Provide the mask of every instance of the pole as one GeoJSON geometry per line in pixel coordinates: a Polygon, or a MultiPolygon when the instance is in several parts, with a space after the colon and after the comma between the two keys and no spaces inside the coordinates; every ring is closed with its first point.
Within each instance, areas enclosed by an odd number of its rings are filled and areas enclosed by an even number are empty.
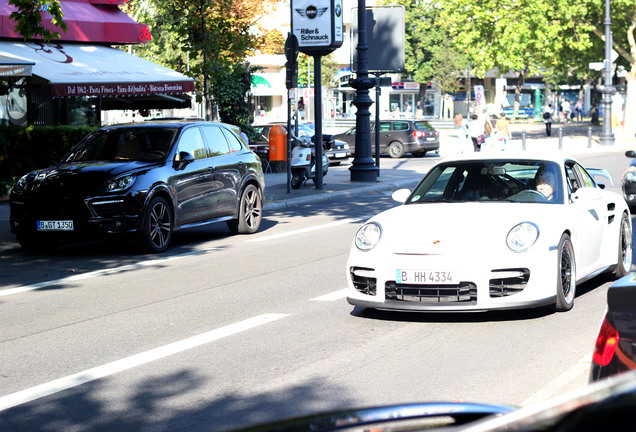
{"type": "Polygon", "coordinates": [[[380,99],[381,93],[380,78],[380,74],[376,74],[376,89],[375,112],[375,127],[374,131],[375,145],[375,155],[376,165],[378,169],[377,174],[378,178],[380,175],[380,129],[380,99]]]}
{"type": "Polygon", "coordinates": [[[611,117],[611,97],[614,92],[614,89],[612,85],[612,75],[611,58],[612,40],[610,6],[610,0],[605,0],[605,57],[604,61],[605,65],[605,84],[602,91],[603,93],[602,101],[603,105],[603,125],[600,140],[600,145],[614,145],[614,136],[612,132],[611,117]]]}
{"type": "Polygon", "coordinates": [[[355,155],[350,169],[350,181],[376,182],[378,175],[378,170],[371,156],[370,123],[370,113],[369,108],[373,102],[369,95],[369,91],[375,84],[375,80],[369,77],[367,53],[368,49],[367,40],[367,34],[365,0],[358,0],[358,44],[356,48],[358,53],[357,58],[357,75],[355,79],[350,81],[352,88],[356,89],[356,95],[352,103],[357,107],[356,119],[355,155]]]}
{"type": "Polygon", "coordinates": [[[322,94],[321,73],[321,56],[319,55],[314,56],[314,86],[315,90],[314,103],[315,129],[314,142],[315,156],[316,160],[315,165],[315,187],[318,191],[323,189],[323,173],[322,158],[323,154],[322,137],[322,94]]]}

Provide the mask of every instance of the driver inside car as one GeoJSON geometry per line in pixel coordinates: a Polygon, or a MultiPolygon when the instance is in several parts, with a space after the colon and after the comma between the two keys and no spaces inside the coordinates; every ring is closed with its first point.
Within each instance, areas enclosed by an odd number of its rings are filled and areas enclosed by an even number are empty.
{"type": "Polygon", "coordinates": [[[553,173],[549,171],[545,171],[538,178],[536,186],[536,190],[546,197],[547,201],[551,201],[554,197],[556,186],[556,177],[553,173]]]}

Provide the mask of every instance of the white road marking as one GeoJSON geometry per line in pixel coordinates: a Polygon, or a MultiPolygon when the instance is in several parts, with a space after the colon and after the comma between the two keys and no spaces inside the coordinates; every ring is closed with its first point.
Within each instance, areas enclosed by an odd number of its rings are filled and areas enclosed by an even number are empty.
{"type": "Polygon", "coordinates": [[[310,299],[310,301],[323,301],[327,302],[332,301],[337,301],[346,298],[346,294],[347,290],[346,289],[342,289],[342,290],[337,291],[324,295],[310,299]]]}
{"type": "Polygon", "coordinates": [[[21,293],[52,286],[70,283],[77,281],[110,274],[156,265],[166,262],[206,253],[217,250],[218,248],[203,249],[205,250],[194,251],[178,255],[158,259],[150,260],[128,265],[107,269],[99,270],[71,276],[64,278],[42,282],[34,284],[3,290],[0,291],[0,296],[6,296],[21,293]]]}
{"type": "MultiPolygon", "coordinates": [[[[531,405],[535,403],[547,400],[559,394],[571,383],[576,380],[580,381],[582,383],[587,383],[587,378],[589,374],[589,370],[591,361],[590,355],[586,355],[575,364],[547,385],[525,400],[521,404],[521,406],[531,405]]],[[[577,382],[575,386],[579,385],[577,382]]]]}
{"type": "Polygon", "coordinates": [[[326,224],[313,226],[306,228],[289,231],[282,233],[247,239],[246,242],[260,242],[272,240],[305,233],[328,228],[345,224],[354,223],[359,223],[369,218],[359,217],[357,218],[349,218],[340,220],[326,224]]]}
{"type": "Polygon", "coordinates": [[[123,371],[163,358],[224,338],[288,316],[288,314],[264,314],[246,320],[235,323],[198,335],[125,358],[52,381],[8,395],[0,397],[0,412],[5,410],[26,403],[123,371]]]}

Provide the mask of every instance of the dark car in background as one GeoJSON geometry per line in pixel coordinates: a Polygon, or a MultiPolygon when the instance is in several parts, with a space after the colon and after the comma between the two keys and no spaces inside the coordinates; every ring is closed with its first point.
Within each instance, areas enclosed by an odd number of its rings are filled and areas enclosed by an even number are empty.
{"type": "MultiPolygon", "coordinates": [[[[325,153],[328,158],[331,165],[338,165],[342,162],[348,160],[351,155],[351,152],[347,143],[343,141],[335,139],[333,135],[323,134],[323,141],[326,149],[325,153]]],[[[271,128],[275,125],[279,125],[286,129],[286,123],[273,123],[269,124],[253,125],[253,128],[257,134],[257,138],[254,142],[250,142],[250,146],[264,147],[269,145],[269,135],[271,128]]],[[[312,137],[316,134],[312,124],[299,124],[297,136],[307,136],[312,137]]]]}
{"type": "MultiPolygon", "coordinates": [[[[439,148],[439,132],[434,129],[427,121],[421,120],[392,119],[388,120],[381,120],[379,124],[380,142],[380,154],[387,154],[393,158],[402,158],[406,153],[411,153],[414,157],[423,156],[430,151],[437,151],[439,148]]],[[[343,133],[334,135],[334,138],[348,143],[351,149],[352,154],[355,154],[355,146],[356,128],[354,127],[343,133]]],[[[371,132],[372,154],[375,155],[375,122],[371,122],[371,132]]]]}
{"type": "Polygon", "coordinates": [[[258,231],[262,217],[264,178],[259,158],[241,140],[236,127],[220,123],[195,121],[151,122],[102,127],[87,135],[57,165],[31,172],[19,179],[10,195],[10,226],[21,246],[28,250],[47,248],[62,240],[122,237],[135,239],[146,252],[162,252],[168,247],[174,231],[224,220],[232,232],[240,235],[258,231]]]}
{"type": "Polygon", "coordinates": [[[600,328],[595,345],[590,372],[590,383],[595,381],[631,370],[636,369],[636,275],[632,274],[617,280],[609,289],[607,295],[607,311],[600,328]]]}
{"type": "Polygon", "coordinates": [[[623,175],[622,182],[622,188],[624,197],[630,208],[636,207],[636,152],[632,150],[625,151],[625,156],[632,159],[629,166],[623,175]]]}

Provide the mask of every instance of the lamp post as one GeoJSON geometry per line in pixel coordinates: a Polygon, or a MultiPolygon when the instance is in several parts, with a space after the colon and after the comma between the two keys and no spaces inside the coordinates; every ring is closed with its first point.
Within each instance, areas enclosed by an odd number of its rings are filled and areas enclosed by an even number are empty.
{"type": "Polygon", "coordinates": [[[610,5],[610,0],[605,0],[605,57],[604,61],[605,69],[605,84],[602,91],[603,95],[602,101],[603,103],[603,124],[602,133],[600,137],[600,143],[603,145],[614,145],[614,136],[612,132],[611,117],[611,99],[614,92],[614,89],[612,85],[612,69],[611,64],[612,36],[611,28],[610,5]]]}
{"type": "MultiPolygon", "coordinates": [[[[373,103],[368,91],[375,86],[376,80],[368,76],[368,54],[365,0],[358,0],[358,19],[357,72],[356,78],[350,81],[352,88],[356,89],[356,95],[352,103],[357,107],[356,116],[355,155],[350,168],[350,181],[372,182],[377,181],[379,170],[371,156],[370,107],[373,103]]],[[[376,129],[380,126],[376,124],[376,129]]]]}

